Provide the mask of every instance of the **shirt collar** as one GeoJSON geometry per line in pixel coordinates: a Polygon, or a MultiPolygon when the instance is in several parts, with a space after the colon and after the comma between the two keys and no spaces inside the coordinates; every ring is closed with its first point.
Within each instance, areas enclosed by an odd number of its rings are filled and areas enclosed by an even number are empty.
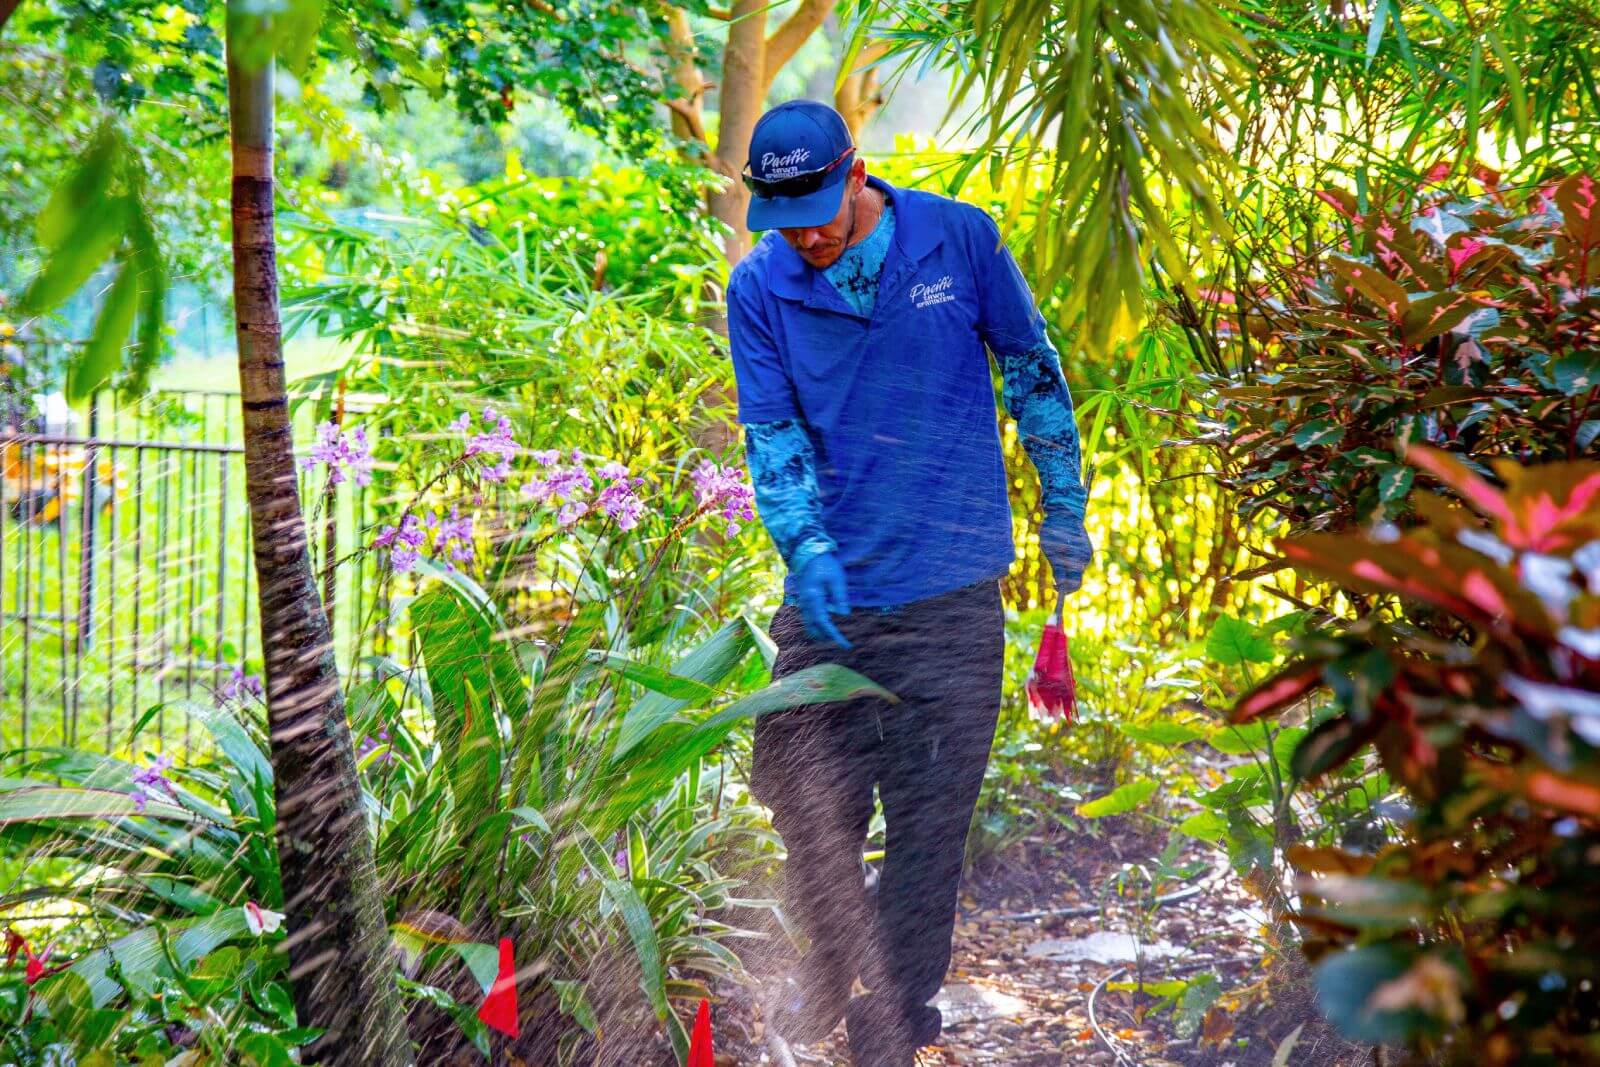
{"type": "MultiPolygon", "coordinates": [[[[866,184],[883,192],[893,207],[895,215],[894,245],[904,259],[911,261],[921,260],[939,244],[943,236],[935,216],[927,210],[923,198],[905,190],[898,189],[869,173],[866,184]]],[[[775,246],[770,258],[769,285],[777,296],[803,301],[813,295],[815,283],[822,278],[822,272],[810,266],[778,235],[772,235],[775,246]]]]}

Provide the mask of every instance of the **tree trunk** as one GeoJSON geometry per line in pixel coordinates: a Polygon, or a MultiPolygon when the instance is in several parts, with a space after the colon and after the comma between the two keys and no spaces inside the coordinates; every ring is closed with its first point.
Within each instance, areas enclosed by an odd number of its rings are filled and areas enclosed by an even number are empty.
{"type": "Polygon", "coordinates": [[[726,180],[721,190],[711,195],[710,212],[733,230],[724,245],[729,265],[737,263],[750,248],[750,235],[744,222],[749,195],[740,178],[754,126],[761,113],[767,84],[765,12],[770,5],[766,0],[735,0],[723,60],[723,71],[719,89],[719,118],[718,143],[711,164],[726,180]]]}
{"type": "Polygon", "coordinates": [[[20,4],[20,0],[0,0],[0,29],[3,29],[8,20],[20,4]]]}
{"type": "Polygon", "coordinates": [[[273,77],[271,60],[251,65],[238,54],[261,39],[263,24],[235,0],[228,5],[227,50],[231,136],[234,290],[247,488],[252,525],[277,815],[276,837],[287,919],[289,974],[299,1025],[324,1031],[307,1050],[308,1060],[330,1067],[403,1067],[412,1059],[394,979],[394,966],[327,620],[318,601],[297,487],[285,384],[275,258],[273,170],[273,77]]]}
{"type": "Polygon", "coordinates": [[[861,130],[882,105],[878,68],[866,66],[881,56],[884,50],[883,45],[868,45],[857,57],[855,70],[845,76],[836,89],[834,105],[844,118],[850,130],[853,141],[859,145],[861,130]]]}

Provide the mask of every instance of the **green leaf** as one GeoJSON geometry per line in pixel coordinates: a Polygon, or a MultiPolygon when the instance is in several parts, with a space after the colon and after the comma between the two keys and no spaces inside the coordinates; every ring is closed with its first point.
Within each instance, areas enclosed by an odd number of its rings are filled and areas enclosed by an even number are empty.
{"type": "MultiPolygon", "coordinates": [[[[665,970],[662,960],[659,942],[652,917],[634,886],[617,878],[606,878],[602,883],[605,893],[621,914],[633,945],[641,970],[641,985],[659,1020],[666,1022],[671,1014],[665,986],[665,970]]],[[[677,1053],[681,1062],[687,1054],[687,1048],[677,1048],[677,1053]]],[[[676,1046],[679,1042],[676,1032],[669,1030],[676,1046]]]]}
{"type": "Polygon", "coordinates": [[[1117,723],[1117,729],[1124,735],[1134,740],[1149,744],[1167,746],[1176,746],[1197,740],[1203,737],[1204,733],[1192,727],[1177,723],[1158,721],[1144,724],[1126,723],[1117,723]]]}
{"type": "Polygon", "coordinates": [[[114,125],[109,120],[100,126],[93,141],[69,176],[57,184],[35,222],[35,231],[40,245],[53,250],[73,229],[82,218],[101,209],[113,175],[119,143],[114,125]]]}
{"type": "Polygon", "coordinates": [[[140,296],[139,271],[131,262],[123,262],[103,302],[90,338],[68,366],[65,392],[67,401],[72,404],[81,403],[108,381],[122,363],[124,350],[132,330],[140,296]]]}
{"type": "Polygon", "coordinates": [[[1317,1001],[1324,1015],[1349,1039],[1374,1044],[1403,1043],[1425,1023],[1425,1018],[1417,1010],[1401,1012],[1373,1010],[1366,1001],[1376,990],[1405,976],[1416,955],[1415,951],[1390,944],[1375,944],[1326,955],[1316,967],[1317,1001]]]}
{"type": "Polygon", "coordinates": [[[1106,795],[1079,805],[1076,810],[1078,815],[1085,818],[1098,818],[1126,814],[1133,811],[1148,801],[1158,788],[1158,783],[1151,779],[1141,779],[1127,783],[1106,795]]]}
{"type": "Polygon", "coordinates": [[[1328,419],[1314,419],[1301,426],[1294,434],[1293,439],[1296,445],[1303,450],[1319,446],[1332,446],[1338,444],[1345,435],[1345,426],[1328,419]]]}
{"type": "Polygon", "coordinates": [[[43,269],[27,288],[17,305],[23,315],[45,314],[55,309],[81,288],[89,278],[110,256],[124,236],[132,213],[131,203],[127,197],[116,197],[104,202],[95,210],[83,213],[47,260],[43,269]]]}
{"type": "Polygon", "coordinates": [[[681,676],[664,669],[637,662],[619,653],[601,649],[592,649],[586,654],[588,661],[614,671],[654,692],[691,703],[709,703],[719,695],[718,690],[697,680],[681,676]]]}
{"type": "Polygon", "coordinates": [[[135,931],[83,956],[63,973],[76,975],[88,984],[96,1008],[103,1007],[121,995],[122,985],[110,973],[113,958],[123,981],[139,993],[151,991],[160,978],[174,978],[161,943],[164,935],[167,949],[180,966],[187,968],[225,942],[249,934],[243,907],[229,907],[210,915],[195,919],[150,926],[135,931]]]}
{"type": "Polygon", "coordinates": [[[66,819],[115,819],[135,816],[183,822],[195,822],[197,817],[187,810],[174,804],[154,799],[147,800],[141,812],[131,793],[102,789],[83,789],[63,787],[28,787],[0,794],[0,825],[66,819]]]}
{"type": "Polygon", "coordinates": [[[1376,0],[1366,42],[1365,69],[1370,71],[1373,60],[1380,49],[1389,15],[1390,0],[1376,0]]]}
{"type": "Polygon", "coordinates": [[[489,992],[498,973],[499,956],[498,946],[474,942],[450,942],[450,948],[456,952],[464,962],[485,995],[489,992]]]}
{"type": "Polygon", "coordinates": [[[772,684],[729,705],[705,721],[704,726],[712,728],[733,723],[741,719],[797,708],[871,697],[898,704],[898,697],[864,676],[836,664],[819,664],[785,676],[772,684]]]}
{"type": "Polygon", "coordinates": [[[1224,615],[1218,617],[1207,637],[1205,648],[1208,657],[1215,663],[1222,666],[1238,666],[1248,663],[1269,663],[1275,658],[1276,651],[1272,642],[1263,635],[1258,628],[1234,616],[1224,615]]]}
{"type": "Polygon", "coordinates": [[[1520,68],[1493,27],[1485,27],[1484,33],[1491,50],[1500,62],[1506,82],[1508,101],[1513,120],[1514,130],[1520,145],[1525,146],[1530,135],[1531,123],[1526,93],[1520,68]]]}
{"type": "MultiPolygon", "coordinates": [[[[710,686],[717,684],[729,675],[750,650],[753,640],[748,622],[742,618],[731,621],[672,666],[671,674],[710,686]]],[[[690,701],[653,692],[633,704],[624,715],[612,757],[613,762],[620,760],[661,725],[689,705],[690,701]]]]}
{"type": "Polygon", "coordinates": [[[1381,470],[1378,481],[1379,500],[1386,504],[1394,503],[1406,497],[1410,490],[1414,481],[1415,469],[1409,466],[1389,465],[1381,470]]]}
{"type": "Polygon", "coordinates": [[[1198,840],[1213,844],[1220,842],[1227,833],[1227,822],[1219,813],[1207,810],[1191,815],[1180,823],[1177,828],[1179,832],[1198,840]]]}
{"type": "Polygon", "coordinates": [[[1237,726],[1225,726],[1213,731],[1206,741],[1220,753],[1232,755],[1243,755],[1265,753],[1269,738],[1268,733],[1270,724],[1263,720],[1259,720],[1237,726]]]}
{"type": "Polygon", "coordinates": [[[547,834],[554,832],[543,814],[535,808],[527,806],[511,808],[511,814],[521,819],[526,823],[535,827],[547,834]]]}

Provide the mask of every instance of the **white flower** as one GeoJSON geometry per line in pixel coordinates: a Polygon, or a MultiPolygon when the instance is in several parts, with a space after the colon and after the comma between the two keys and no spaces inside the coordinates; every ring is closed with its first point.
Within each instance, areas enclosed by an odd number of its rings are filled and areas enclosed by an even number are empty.
{"type": "Polygon", "coordinates": [[[260,907],[253,901],[248,901],[243,907],[247,927],[252,935],[259,937],[276,932],[281,926],[284,919],[284,914],[260,907]]]}

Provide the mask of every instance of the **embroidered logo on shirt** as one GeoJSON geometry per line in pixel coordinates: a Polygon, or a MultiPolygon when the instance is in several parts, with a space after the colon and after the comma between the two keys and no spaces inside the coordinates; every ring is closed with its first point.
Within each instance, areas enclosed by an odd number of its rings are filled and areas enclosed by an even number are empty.
{"type": "Polygon", "coordinates": [[[800,174],[799,165],[807,160],[811,153],[807,148],[798,148],[784,154],[769,152],[763,154],[761,166],[765,179],[770,181],[800,174]]]}
{"type": "Polygon", "coordinates": [[[952,275],[946,275],[931,283],[917,283],[910,289],[909,294],[914,306],[919,309],[954,300],[956,296],[950,291],[954,285],[952,275]]]}

